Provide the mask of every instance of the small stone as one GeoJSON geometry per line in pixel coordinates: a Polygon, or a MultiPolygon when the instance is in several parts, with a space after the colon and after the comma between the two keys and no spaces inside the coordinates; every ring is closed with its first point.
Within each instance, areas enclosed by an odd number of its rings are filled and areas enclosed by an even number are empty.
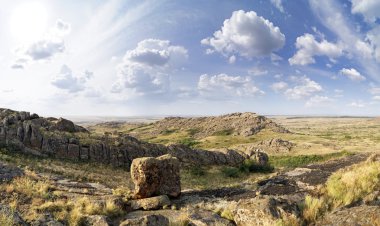
{"type": "Polygon", "coordinates": [[[163,195],[159,196],[148,198],[143,199],[135,200],[130,201],[131,208],[134,210],[142,209],[147,210],[148,210],[158,209],[164,206],[169,206],[171,203],[167,195],[163,195]]]}

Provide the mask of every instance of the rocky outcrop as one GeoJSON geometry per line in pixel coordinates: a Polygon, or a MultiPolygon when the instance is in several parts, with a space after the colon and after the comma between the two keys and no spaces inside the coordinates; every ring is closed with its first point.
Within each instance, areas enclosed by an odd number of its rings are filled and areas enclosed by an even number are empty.
{"type": "Polygon", "coordinates": [[[186,132],[195,138],[200,139],[210,136],[227,135],[232,135],[251,136],[265,129],[280,133],[289,133],[289,131],[266,117],[249,112],[244,113],[235,113],[218,116],[204,117],[191,117],[187,118],[183,117],[167,117],[152,124],[152,128],[148,131],[142,131],[135,135],[147,133],[151,136],[156,136],[165,132],[173,130],[186,132]]]}
{"type": "Polygon", "coordinates": [[[198,150],[194,150],[188,147],[181,145],[173,145],[168,147],[158,144],[153,144],[141,141],[135,138],[124,134],[98,136],[90,133],[84,128],[79,126],[68,120],[61,118],[44,118],[28,112],[19,112],[6,109],[0,109],[0,147],[6,147],[10,150],[18,150],[36,155],[53,157],[78,161],[93,161],[116,166],[120,166],[129,168],[134,158],[143,157],[156,157],[167,154],[177,157],[181,162],[191,164],[199,164],[218,165],[222,164],[233,165],[237,165],[243,162],[247,157],[245,154],[232,150],[220,150],[216,151],[198,150]]]}
{"type": "Polygon", "coordinates": [[[369,225],[380,225],[380,206],[371,206],[361,205],[363,206],[351,207],[353,208],[340,209],[327,214],[317,221],[315,225],[318,226],[326,225],[333,226],[346,226],[369,225]]]}
{"type": "Polygon", "coordinates": [[[253,150],[259,149],[269,154],[283,154],[290,153],[295,144],[289,141],[278,138],[273,138],[268,140],[264,140],[254,144],[242,144],[237,146],[238,149],[247,152],[245,153],[249,153],[253,150]]]}
{"type": "Polygon", "coordinates": [[[148,198],[157,195],[168,195],[172,197],[178,197],[181,191],[180,178],[180,174],[179,161],[169,155],[165,155],[157,158],[150,157],[140,158],[134,159],[131,166],[131,178],[135,186],[135,198],[148,198]]]}
{"type": "Polygon", "coordinates": [[[237,208],[235,211],[234,220],[237,225],[245,226],[258,225],[275,225],[281,219],[286,217],[293,216],[296,218],[300,215],[300,210],[297,203],[292,203],[285,199],[267,196],[257,197],[251,199],[238,201],[237,208]]]}

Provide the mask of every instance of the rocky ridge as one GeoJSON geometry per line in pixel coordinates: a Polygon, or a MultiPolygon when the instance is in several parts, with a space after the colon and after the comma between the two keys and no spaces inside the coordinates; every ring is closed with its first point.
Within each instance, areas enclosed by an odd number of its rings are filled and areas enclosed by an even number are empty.
{"type": "Polygon", "coordinates": [[[194,138],[204,138],[210,136],[221,134],[232,135],[251,136],[259,132],[264,129],[268,129],[274,132],[284,133],[288,133],[289,131],[266,117],[253,113],[248,112],[244,113],[233,113],[220,116],[200,117],[167,117],[152,124],[152,129],[148,131],[153,135],[158,135],[164,131],[167,131],[173,129],[177,129],[185,131],[190,131],[193,135],[194,138]]]}
{"type": "Polygon", "coordinates": [[[222,165],[238,165],[250,156],[241,152],[233,150],[218,150],[210,151],[197,149],[195,150],[183,145],[174,145],[166,146],[158,144],[153,144],[141,141],[128,135],[122,134],[115,136],[103,135],[105,136],[96,136],[87,131],[85,128],[79,126],[68,120],[61,118],[44,118],[28,112],[19,112],[6,109],[0,109],[0,147],[6,147],[11,150],[18,150],[36,155],[47,156],[78,161],[92,161],[119,166],[130,167],[133,159],[140,157],[155,157],[168,154],[178,158],[182,163],[193,164],[222,165]]]}

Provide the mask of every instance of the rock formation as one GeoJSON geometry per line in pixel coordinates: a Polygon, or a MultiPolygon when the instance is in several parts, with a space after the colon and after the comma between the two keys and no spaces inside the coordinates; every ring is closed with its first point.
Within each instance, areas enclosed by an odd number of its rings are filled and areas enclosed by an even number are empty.
{"type": "Polygon", "coordinates": [[[7,147],[10,151],[15,150],[42,156],[47,156],[78,161],[93,161],[108,164],[115,166],[121,166],[129,168],[134,158],[143,157],[156,157],[167,154],[171,154],[183,163],[194,164],[202,163],[210,165],[238,165],[247,158],[246,154],[233,150],[208,151],[206,150],[194,150],[182,145],[174,145],[167,147],[163,145],[143,142],[133,137],[124,134],[120,134],[113,136],[107,135],[101,136],[93,135],[84,128],[79,126],[68,120],[61,118],[44,118],[28,112],[19,112],[0,108],[0,147],[7,147]]]}
{"type": "Polygon", "coordinates": [[[248,113],[234,113],[220,116],[202,117],[193,117],[189,118],[179,117],[168,117],[162,120],[160,120],[152,124],[152,128],[148,131],[141,131],[140,134],[148,133],[152,136],[156,136],[163,133],[165,131],[178,130],[190,133],[195,138],[203,138],[215,135],[232,135],[251,136],[259,132],[264,129],[268,129],[274,132],[283,133],[290,133],[286,129],[264,116],[258,115],[254,113],[246,112],[248,113]]]}
{"type": "Polygon", "coordinates": [[[162,195],[168,195],[171,197],[178,197],[181,191],[180,178],[180,170],[179,161],[169,155],[165,155],[157,158],[150,157],[140,158],[134,159],[131,166],[131,178],[135,185],[135,198],[148,198],[153,196],[162,195]]]}

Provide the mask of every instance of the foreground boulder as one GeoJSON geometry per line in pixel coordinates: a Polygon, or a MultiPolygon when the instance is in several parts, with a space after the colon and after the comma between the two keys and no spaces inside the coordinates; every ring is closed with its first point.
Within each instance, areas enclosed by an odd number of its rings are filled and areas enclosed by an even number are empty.
{"type": "Polygon", "coordinates": [[[173,157],[170,155],[165,155],[155,158],[151,157],[147,157],[134,159],[131,166],[131,176],[132,180],[135,185],[135,198],[148,198],[154,196],[163,195],[167,195],[171,197],[178,197],[181,191],[180,180],[180,165],[178,159],[173,157]]]}

